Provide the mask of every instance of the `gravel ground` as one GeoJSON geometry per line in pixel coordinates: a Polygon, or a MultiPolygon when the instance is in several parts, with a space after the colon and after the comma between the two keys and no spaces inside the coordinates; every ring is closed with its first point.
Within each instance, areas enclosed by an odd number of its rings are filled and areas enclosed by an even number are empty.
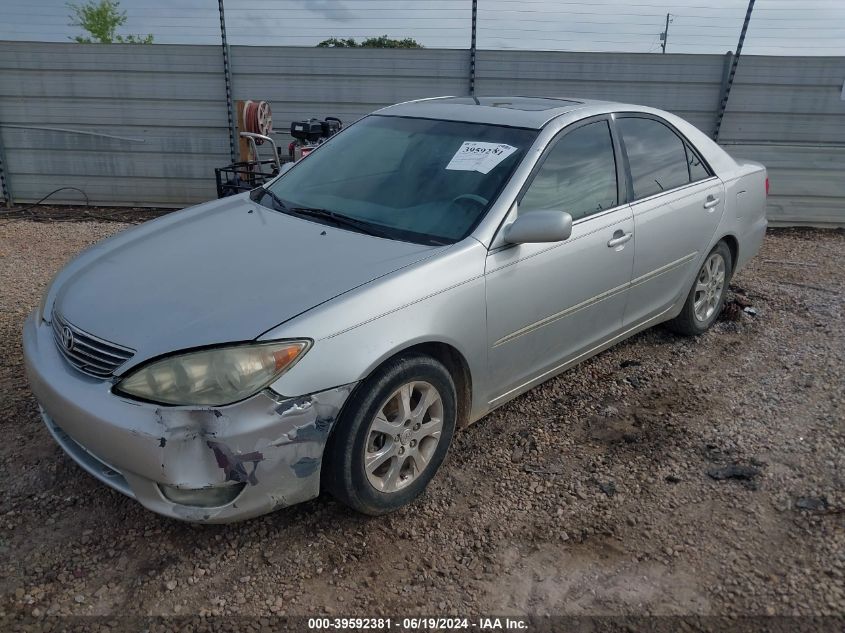
{"type": "Polygon", "coordinates": [[[22,372],[20,326],[54,272],[83,247],[125,227],[121,224],[88,222],[46,223],[16,220],[0,223],[0,465],[0,618],[47,615],[286,614],[556,614],[845,615],[845,423],[845,236],[841,232],[779,231],[769,233],[761,254],[735,278],[733,289],[749,301],[757,316],[742,311],[742,296],[732,316],[698,339],[682,339],[660,328],[649,330],[520,397],[456,436],[449,459],[425,495],[411,506],[382,519],[358,516],[326,497],[238,525],[196,526],[161,518],[95,481],[65,457],[42,426],[22,372]]]}

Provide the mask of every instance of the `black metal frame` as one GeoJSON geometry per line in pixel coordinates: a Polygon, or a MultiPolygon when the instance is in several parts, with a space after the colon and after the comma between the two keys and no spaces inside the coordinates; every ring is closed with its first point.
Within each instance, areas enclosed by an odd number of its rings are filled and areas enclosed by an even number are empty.
{"type": "MultiPolygon", "coordinates": [[[[251,190],[262,185],[279,174],[276,168],[276,161],[272,159],[257,161],[245,161],[235,162],[225,167],[215,168],[215,176],[218,198],[222,198],[251,190]]],[[[281,156],[279,161],[283,164],[291,160],[281,156]]]]}

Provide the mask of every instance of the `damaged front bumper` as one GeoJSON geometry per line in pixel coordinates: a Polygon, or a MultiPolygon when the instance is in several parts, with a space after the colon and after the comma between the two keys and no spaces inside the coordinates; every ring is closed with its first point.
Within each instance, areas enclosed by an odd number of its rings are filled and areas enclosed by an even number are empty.
{"type": "Polygon", "coordinates": [[[222,523],[246,519],[313,498],[319,495],[321,462],[328,435],[354,384],[295,398],[284,398],[267,389],[240,403],[222,407],[173,407],[137,402],[112,393],[112,382],[90,377],[71,367],[57,351],[51,328],[32,314],[25,323],[23,340],[26,371],[48,429],[59,444],[80,466],[103,482],[133,498],[151,510],[170,517],[197,522],[222,523]],[[203,499],[229,498],[219,506],[207,507],[203,499]]]}

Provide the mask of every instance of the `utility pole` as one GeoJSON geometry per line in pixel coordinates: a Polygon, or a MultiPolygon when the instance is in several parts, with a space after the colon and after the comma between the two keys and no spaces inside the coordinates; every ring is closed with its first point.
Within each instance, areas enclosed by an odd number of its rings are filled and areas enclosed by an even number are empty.
{"type": "Polygon", "coordinates": [[[665,29],[663,33],[661,33],[662,49],[662,54],[666,54],[666,49],[668,38],[668,27],[670,22],[670,18],[671,14],[667,12],[666,16],[665,29]]]}
{"type": "Polygon", "coordinates": [[[747,10],[742,27],[735,54],[732,61],[726,84],[724,87],[722,96],[717,113],[713,135],[713,139],[718,142],[720,130],[728,102],[729,97],[739,61],[750,20],[755,2],[755,0],[749,0],[747,10]]]}

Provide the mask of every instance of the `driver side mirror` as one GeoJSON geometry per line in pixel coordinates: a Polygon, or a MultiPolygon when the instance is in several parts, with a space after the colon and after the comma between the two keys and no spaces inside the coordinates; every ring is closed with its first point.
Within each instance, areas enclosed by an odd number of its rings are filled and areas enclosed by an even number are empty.
{"type": "Polygon", "coordinates": [[[543,210],[541,211],[533,211],[520,216],[512,223],[505,227],[503,236],[505,241],[510,244],[533,243],[545,243],[563,241],[570,237],[572,230],[572,216],[565,212],[553,210],[543,210]]]}

